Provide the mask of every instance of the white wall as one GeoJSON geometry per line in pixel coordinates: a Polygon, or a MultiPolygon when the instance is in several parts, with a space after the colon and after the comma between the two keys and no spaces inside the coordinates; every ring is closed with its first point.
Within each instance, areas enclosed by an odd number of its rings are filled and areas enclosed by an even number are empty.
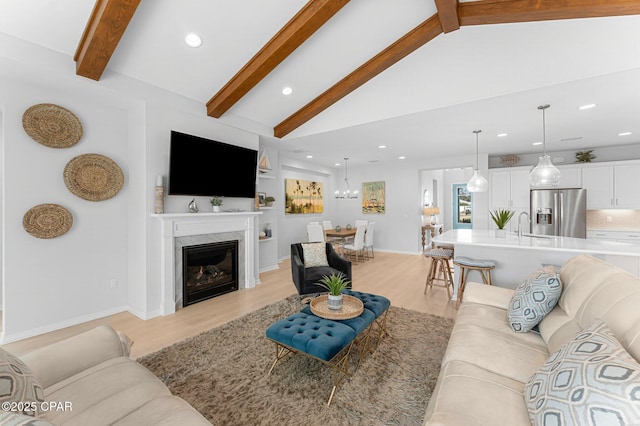
{"type": "Polygon", "coordinates": [[[128,134],[128,119],[126,111],[102,102],[90,93],[69,93],[48,85],[41,86],[2,79],[0,83],[0,103],[3,107],[4,129],[3,147],[4,155],[4,279],[3,334],[15,337],[64,325],[69,319],[92,318],[123,310],[127,303],[128,269],[127,208],[128,200],[132,195],[129,187],[128,134]],[[66,187],[63,180],[63,168],[73,157],[87,153],[99,153],[107,156],[117,163],[124,172],[125,183],[121,192],[113,198],[102,202],[91,202],[73,195],[66,187]],[[84,134],[79,143],[72,147],[64,149],[49,148],[33,141],[22,128],[22,115],[27,108],[37,103],[55,103],[73,111],[83,124],[84,134]],[[73,227],[65,235],[52,239],[38,239],[27,233],[22,226],[23,215],[31,208],[42,203],[60,204],[72,213],[74,220],[73,227]],[[117,288],[110,288],[111,279],[119,281],[117,288]]]}

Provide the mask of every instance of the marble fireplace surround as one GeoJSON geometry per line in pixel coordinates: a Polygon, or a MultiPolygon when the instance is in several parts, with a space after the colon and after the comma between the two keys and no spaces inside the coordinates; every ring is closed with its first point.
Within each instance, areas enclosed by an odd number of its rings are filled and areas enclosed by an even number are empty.
{"type": "Polygon", "coordinates": [[[168,315],[173,313],[182,306],[182,247],[192,245],[231,240],[238,240],[238,261],[239,289],[255,287],[256,282],[254,273],[255,269],[256,228],[255,217],[262,212],[222,212],[214,213],[155,214],[151,215],[161,220],[161,303],[162,315],[168,315]]]}

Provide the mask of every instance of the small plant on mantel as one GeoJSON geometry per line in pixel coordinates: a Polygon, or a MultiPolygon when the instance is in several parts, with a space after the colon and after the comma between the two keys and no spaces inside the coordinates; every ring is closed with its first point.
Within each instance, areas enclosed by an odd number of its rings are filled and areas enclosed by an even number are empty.
{"type": "Polygon", "coordinates": [[[265,199],[265,202],[266,206],[271,207],[275,201],[275,198],[271,196],[267,196],[265,199]]]}
{"type": "Polygon", "coordinates": [[[223,203],[224,196],[212,196],[212,197],[210,200],[211,205],[214,206],[221,206],[223,203]]]}
{"type": "Polygon", "coordinates": [[[222,205],[224,197],[222,196],[211,196],[213,197],[209,200],[212,206],[212,211],[215,213],[220,212],[220,206],[222,205]]]}

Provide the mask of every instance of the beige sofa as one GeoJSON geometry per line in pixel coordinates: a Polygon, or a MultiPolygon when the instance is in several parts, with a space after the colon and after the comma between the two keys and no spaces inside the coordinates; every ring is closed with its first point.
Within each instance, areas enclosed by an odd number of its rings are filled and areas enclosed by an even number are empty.
{"type": "Polygon", "coordinates": [[[531,425],[523,392],[526,383],[550,355],[596,318],[602,319],[625,348],[637,362],[640,358],[640,279],[607,263],[589,256],[581,255],[571,259],[562,267],[560,275],[563,286],[562,294],[556,306],[539,324],[539,332],[517,333],[512,331],[507,321],[507,313],[513,290],[474,283],[468,283],[454,326],[434,392],[428,404],[424,425],[531,425]]]}
{"type": "Polygon", "coordinates": [[[172,395],[166,386],[154,375],[140,364],[130,359],[128,339],[108,326],[102,326],[19,357],[31,370],[44,391],[45,402],[71,403],[69,409],[46,411],[44,419],[54,425],[75,426],[100,426],[104,425],[131,426],[150,425],[159,426],[212,425],[206,419],[182,399],[172,395]]]}

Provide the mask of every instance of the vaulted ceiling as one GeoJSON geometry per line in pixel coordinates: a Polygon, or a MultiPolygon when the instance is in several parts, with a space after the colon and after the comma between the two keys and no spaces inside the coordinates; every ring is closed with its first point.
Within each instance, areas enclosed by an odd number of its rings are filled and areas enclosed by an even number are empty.
{"type": "Polygon", "coordinates": [[[401,155],[414,158],[474,151],[472,129],[483,129],[481,150],[491,154],[536,152],[530,143],[541,138],[538,104],[550,103],[548,149],[575,149],[640,142],[640,0],[488,0],[459,2],[448,0],[250,0],[243,1],[99,0],[81,0],[33,1],[5,0],[0,5],[0,31],[74,56],[77,74],[96,80],[109,78],[111,72],[121,73],[203,103],[207,115],[236,126],[255,129],[267,137],[277,138],[284,148],[312,154],[317,162],[329,165],[347,155],[360,163],[373,160],[391,161],[401,155]],[[196,32],[205,40],[201,48],[188,48],[182,41],[188,32],[196,32]],[[592,111],[577,111],[578,105],[598,103],[592,111]],[[294,90],[288,97],[279,93],[285,85],[294,90]],[[633,133],[624,140],[617,135],[625,130],[633,133]],[[381,144],[389,146],[384,154],[376,147],[381,144]],[[498,139],[497,133],[510,134],[498,139]]]}

